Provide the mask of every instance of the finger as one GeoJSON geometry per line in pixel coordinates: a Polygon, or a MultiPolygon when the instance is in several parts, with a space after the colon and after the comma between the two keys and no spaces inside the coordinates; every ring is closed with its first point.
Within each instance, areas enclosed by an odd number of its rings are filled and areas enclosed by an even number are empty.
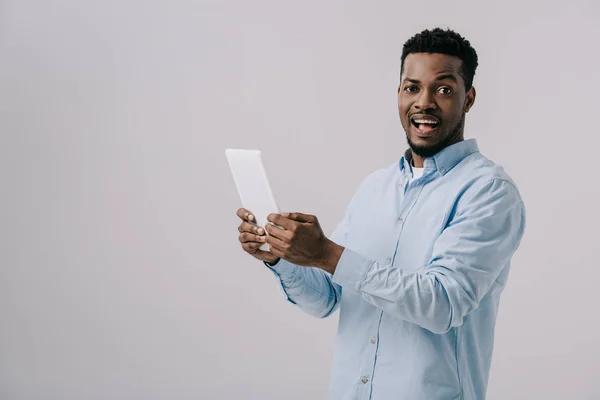
{"type": "Polygon", "coordinates": [[[284,252],[271,245],[269,251],[269,253],[276,257],[277,260],[279,258],[283,259],[284,257],[284,252]]]}
{"type": "Polygon", "coordinates": [[[273,264],[278,261],[281,257],[277,256],[272,253],[268,251],[259,250],[255,250],[257,251],[252,255],[256,258],[262,261],[265,261],[271,264],[273,264]]]}
{"type": "Polygon", "coordinates": [[[238,230],[240,233],[245,232],[249,232],[254,233],[259,235],[263,235],[266,233],[265,232],[264,228],[255,225],[245,221],[244,221],[238,226],[238,230]]]}
{"type": "Polygon", "coordinates": [[[244,208],[239,208],[236,213],[238,217],[245,221],[255,221],[254,215],[251,212],[244,208]]]}
{"type": "Polygon", "coordinates": [[[247,252],[251,254],[255,254],[261,246],[263,246],[265,242],[255,242],[251,241],[253,242],[248,242],[242,243],[242,248],[247,252]]]}
{"type": "Polygon", "coordinates": [[[263,236],[254,234],[247,232],[242,232],[238,237],[240,242],[242,243],[253,242],[264,244],[266,240],[266,236],[263,236]]]}
{"type": "Polygon", "coordinates": [[[267,218],[267,220],[288,230],[294,229],[295,222],[285,217],[280,214],[275,213],[271,213],[267,218]]]}
{"type": "Polygon", "coordinates": [[[290,247],[289,243],[287,243],[281,240],[276,237],[270,235],[266,237],[266,241],[270,246],[271,249],[275,248],[281,252],[287,251],[290,247]]]}
{"type": "Polygon", "coordinates": [[[314,222],[317,218],[313,215],[305,214],[297,212],[292,212],[294,213],[282,213],[283,216],[291,220],[298,222],[305,223],[310,222],[314,222]]]}
{"type": "Polygon", "coordinates": [[[292,235],[292,231],[279,228],[278,227],[271,224],[267,224],[265,228],[266,232],[270,235],[275,237],[280,240],[286,242],[290,242],[292,235]]]}
{"type": "Polygon", "coordinates": [[[278,261],[280,257],[273,254],[269,251],[260,250],[260,248],[264,243],[249,242],[242,244],[243,250],[257,259],[268,262],[272,264],[278,261]]]}

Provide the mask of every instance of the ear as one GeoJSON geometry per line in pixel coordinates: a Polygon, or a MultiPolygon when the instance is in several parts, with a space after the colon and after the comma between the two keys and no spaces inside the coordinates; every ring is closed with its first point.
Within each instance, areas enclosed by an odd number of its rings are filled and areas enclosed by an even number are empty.
{"type": "Polygon", "coordinates": [[[474,87],[471,87],[467,93],[466,96],[465,100],[464,109],[465,112],[469,112],[475,101],[476,95],[476,91],[474,87]]]}

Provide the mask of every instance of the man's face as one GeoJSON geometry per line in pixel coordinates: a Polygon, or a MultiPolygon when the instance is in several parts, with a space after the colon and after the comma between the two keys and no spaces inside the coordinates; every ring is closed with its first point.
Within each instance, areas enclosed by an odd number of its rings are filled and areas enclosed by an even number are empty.
{"type": "Polygon", "coordinates": [[[398,89],[398,100],[400,119],[407,136],[408,143],[415,154],[424,158],[432,156],[444,148],[463,139],[464,116],[473,104],[475,97],[475,91],[472,87],[466,94],[464,81],[459,72],[463,61],[457,57],[434,53],[411,53],[405,59],[400,85],[398,89]]]}

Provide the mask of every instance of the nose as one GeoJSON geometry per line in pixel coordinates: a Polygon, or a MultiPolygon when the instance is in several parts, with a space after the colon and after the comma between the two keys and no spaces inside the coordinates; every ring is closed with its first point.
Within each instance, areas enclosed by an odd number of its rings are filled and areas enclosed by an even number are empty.
{"type": "Polygon", "coordinates": [[[422,90],[419,95],[414,104],[414,107],[419,110],[435,110],[437,107],[436,103],[435,103],[433,94],[428,90],[422,90]]]}

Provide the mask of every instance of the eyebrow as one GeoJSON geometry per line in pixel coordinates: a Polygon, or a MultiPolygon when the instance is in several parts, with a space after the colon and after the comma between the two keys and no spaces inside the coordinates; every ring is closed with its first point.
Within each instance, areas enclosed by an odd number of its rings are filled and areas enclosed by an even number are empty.
{"type": "MultiPolygon", "coordinates": [[[[442,74],[436,77],[436,81],[439,81],[447,79],[454,81],[456,83],[458,82],[456,77],[455,76],[455,75],[447,73],[448,74],[442,74]]],[[[406,77],[404,80],[414,84],[416,84],[420,83],[420,81],[416,79],[406,77]]]]}
{"type": "Polygon", "coordinates": [[[447,79],[451,80],[455,82],[457,82],[457,78],[452,74],[441,74],[443,75],[439,75],[436,80],[440,81],[441,80],[447,79]]]}

